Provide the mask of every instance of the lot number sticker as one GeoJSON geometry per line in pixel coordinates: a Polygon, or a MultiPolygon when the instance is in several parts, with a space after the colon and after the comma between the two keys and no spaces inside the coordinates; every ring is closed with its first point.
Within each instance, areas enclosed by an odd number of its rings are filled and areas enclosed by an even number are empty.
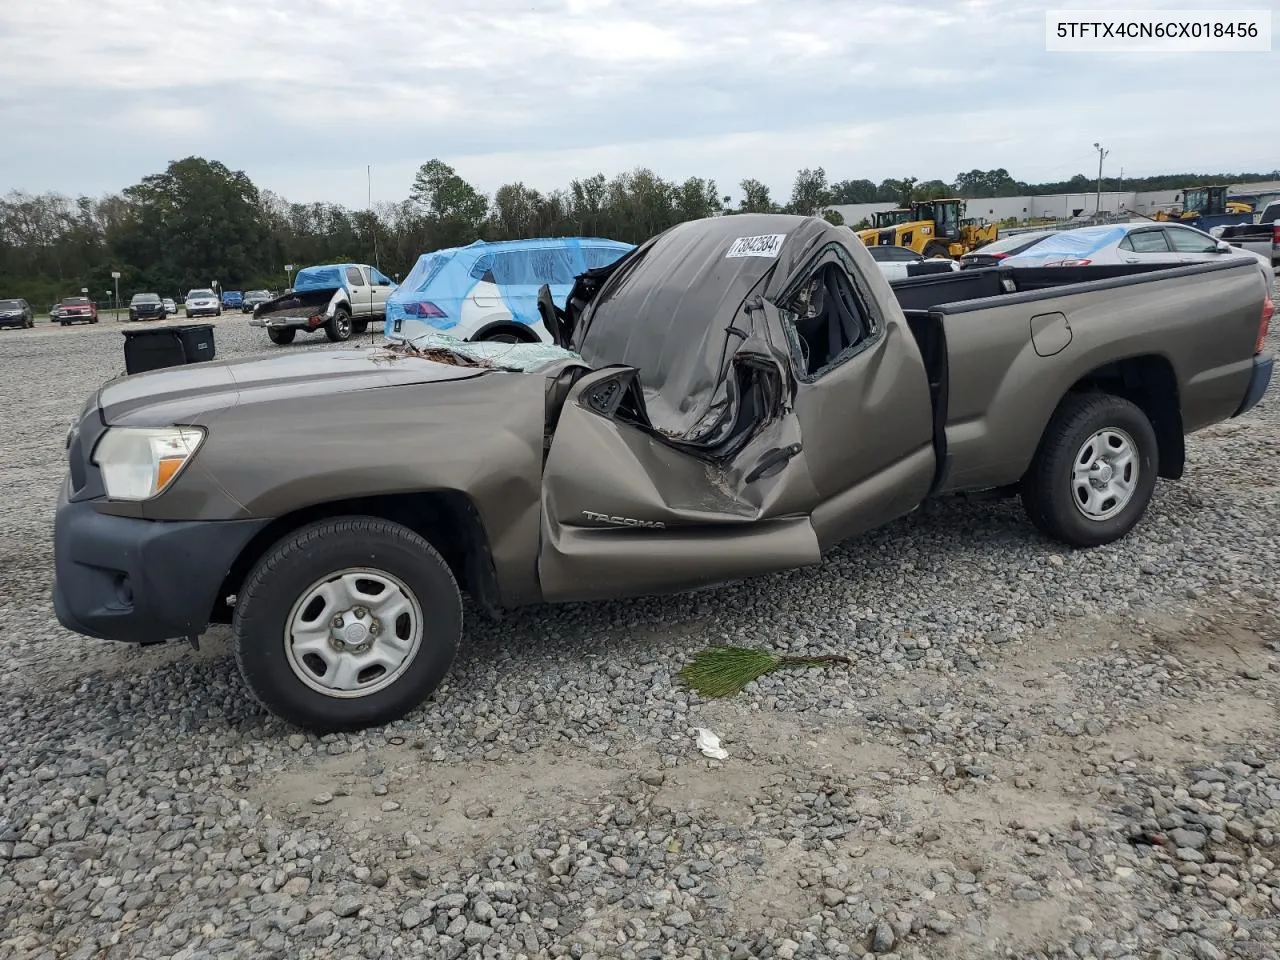
{"type": "Polygon", "coordinates": [[[753,257],[776,258],[786,234],[772,234],[737,238],[733,243],[726,255],[726,259],[732,258],[753,257]]]}

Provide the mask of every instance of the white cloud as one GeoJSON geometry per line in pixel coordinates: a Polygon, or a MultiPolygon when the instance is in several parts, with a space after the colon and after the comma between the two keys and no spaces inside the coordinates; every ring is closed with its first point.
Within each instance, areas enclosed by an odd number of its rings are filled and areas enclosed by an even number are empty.
{"type": "MultiPolygon", "coordinates": [[[[0,124],[6,132],[0,188],[96,193],[121,188],[179,156],[200,155],[221,160],[288,198],[364,204],[364,165],[374,164],[378,199],[403,197],[418,163],[440,156],[485,190],[517,179],[546,190],[598,171],[612,174],[644,164],[665,177],[710,176],[729,194],[744,177],[760,178],[785,197],[798,167],[822,165],[831,178],[909,176],[950,179],[962,169],[1003,166],[1020,179],[1053,179],[1096,170],[1091,143],[1101,137],[1112,151],[1107,163],[1135,174],[1192,168],[1273,167],[1280,148],[1265,83],[1223,84],[1223,69],[1267,72],[1270,55],[1090,56],[1045,53],[1043,12],[998,0],[837,2],[833,0],[493,0],[480,7],[441,0],[44,0],[0,5],[0,124]],[[48,149],[69,128],[95,131],[93,157],[48,149]],[[1194,117],[1194,135],[1178,133],[1194,117]]],[[[1127,7],[1195,8],[1180,0],[1128,0],[1127,7]]],[[[1096,0],[1061,0],[1056,6],[1096,6],[1096,0]]]]}

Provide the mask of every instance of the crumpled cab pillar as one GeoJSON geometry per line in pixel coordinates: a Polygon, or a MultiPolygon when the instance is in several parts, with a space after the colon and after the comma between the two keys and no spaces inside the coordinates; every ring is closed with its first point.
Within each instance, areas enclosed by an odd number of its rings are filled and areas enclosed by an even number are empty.
{"type": "Polygon", "coordinates": [[[708,236],[705,223],[693,246],[677,227],[653,242],[603,285],[580,325],[579,350],[598,369],[576,381],[564,401],[544,469],[538,575],[545,600],[563,601],[640,595],[689,589],[814,563],[831,544],[910,511],[927,495],[937,469],[929,385],[920,351],[878,270],[861,264],[841,238],[829,231],[810,238],[802,221],[797,236],[743,237],[752,217],[737,217],[743,222],[708,236]],[[661,310],[668,336],[661,344],[638,340],[622,311],[661,310]],[[653,283],[699,290],[702,299],[653,295],[653,283]],[[643,291],[641,303],[628,298],[629,291],[643,291]]]}

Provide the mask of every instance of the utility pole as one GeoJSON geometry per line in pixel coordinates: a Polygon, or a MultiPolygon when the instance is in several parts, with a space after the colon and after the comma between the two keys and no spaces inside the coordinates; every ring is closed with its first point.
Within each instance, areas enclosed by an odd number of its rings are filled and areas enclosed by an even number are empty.
{"type": "Polygon", "coordinates": [[[1099,167],[1097,187],[1097,200],[1095,213],[1100,215],[1102,184],[1103,161],[1109,151],[1104,149],[1097,141],[1092,145],[1099,151],[1099,167]]]}

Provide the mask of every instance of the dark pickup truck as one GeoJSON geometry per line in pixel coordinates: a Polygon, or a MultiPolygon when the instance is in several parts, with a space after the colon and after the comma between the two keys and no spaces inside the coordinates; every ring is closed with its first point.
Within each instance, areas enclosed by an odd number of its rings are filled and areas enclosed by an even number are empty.
{"type": "Polygon", "coordinates": [[[1256,223],[1233,225],[1222,228],[1220,238],[1234,246],[1249,250],[1264,257],[1269,258],[1273,268],[1280,266],[1280,201],[1273,201],[1267,205],[1257,219],[1256,223]]]}
{"type": "Polygon", "coordinates": [[[611,265],[579,276],[563,310],[544,288],[539,308],[558,345],[469,343],[434,334],[391,349],[339,350],[205,363],[111,380],[92,395],[66,438],[69,469],[56,510],[54,603],[60,623],[87,636],[140,643],[198,637],[211,622],[232,623],[237,660],[248,687],[271,712],[312,730],[353,729],[402,717],[438,688],[462,637],[461,587],[488,613],[535,602],[593,600],[680,591],[816,563],[832,546],[911,511],[932,495],[992,489],[1020,493],[1033,525],[1057,541],[1086,549],[1122,538],[1144,515],[1158,476],[1176,480],[1184,470],[1184,435],[1250,410],[1267,389],[1274,360],[1262,351],[1273,304],[1255,263],[1237,259],[1178,266],[997,267],[887,282],[856,237],[815,217],[742,215],[687,222],[658,235],[611,265]]]}

